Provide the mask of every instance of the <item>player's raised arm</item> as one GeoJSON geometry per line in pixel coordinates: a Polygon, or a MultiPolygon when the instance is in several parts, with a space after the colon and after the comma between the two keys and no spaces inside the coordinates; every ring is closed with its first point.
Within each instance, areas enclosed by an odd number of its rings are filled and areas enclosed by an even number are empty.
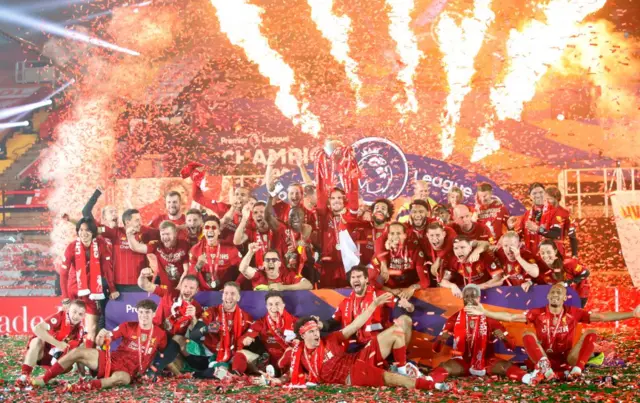
{"type": "Polygon", "coordinates": [[[469,305],[464,308],[468,315],[477,315],[475,316],[485,315],[486,317],[501,321],[508,322],[512,322],[525,323],[527,322],[525,314],[521,313],[513,314],[515,313],[499,312],[491,311],[487,310],[481,305],[469,305]]]}
{"type": "Polygon", "coordinates": [[[608,322],[625,320],[634,318],[640,318],[640,304],[633,311],[627,312],[619,312],[621,313],[614,312],[594,313],[590,313],[590,322],[608,322]]]}

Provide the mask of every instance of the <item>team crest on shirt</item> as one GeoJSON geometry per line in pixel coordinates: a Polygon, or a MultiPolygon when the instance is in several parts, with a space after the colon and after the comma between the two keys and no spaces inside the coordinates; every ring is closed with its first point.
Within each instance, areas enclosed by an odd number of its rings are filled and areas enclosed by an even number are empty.
{"type": "Polygon", "coordinates": [[[57,324],[57,320],[56,318],[52,318],[50,321],[52,325],[53,323],[53,325],[57,324]]]}

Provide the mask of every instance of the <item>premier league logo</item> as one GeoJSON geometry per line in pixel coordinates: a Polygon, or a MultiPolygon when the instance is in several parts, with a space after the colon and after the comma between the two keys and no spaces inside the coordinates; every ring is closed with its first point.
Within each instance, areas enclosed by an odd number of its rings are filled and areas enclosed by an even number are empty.
{"type": "Polygon", "coordinates": [[[409,174],[408,164],[404,154],[398,146],[386,139],[374,137],[370,137],[359,140],[352,145],[361,173],[361,177],[359,181],[360,192],[366,203],[371,203],[379,198],[395,199],[402,193],[406,186],[409,174]]]}

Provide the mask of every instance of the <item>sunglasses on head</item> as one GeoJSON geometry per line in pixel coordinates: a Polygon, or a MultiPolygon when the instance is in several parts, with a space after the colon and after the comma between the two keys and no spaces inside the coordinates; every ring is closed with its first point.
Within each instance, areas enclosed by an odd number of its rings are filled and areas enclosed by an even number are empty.
{"type": "Polygon", "coordinates": [[[263,260],[267,263],[275,263],[280,261],[280,259],[278,258],[266,258],[263,260]]]}
{"type": "Polygon", "coordinates": [[[218,228],[218,226],[214,225],[204,225],[204,230],[207,231],[205,230],[210,230],[214,229],[214,230],[218,228]]]}

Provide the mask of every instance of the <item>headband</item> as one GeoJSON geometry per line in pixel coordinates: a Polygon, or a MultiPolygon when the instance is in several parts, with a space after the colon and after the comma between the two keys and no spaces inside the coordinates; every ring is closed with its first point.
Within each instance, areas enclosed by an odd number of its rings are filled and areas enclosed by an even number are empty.
{"type": "Polygon", "coordinates": [[[315,320],[311,320],[307,322],[302,326],[300,327],[299,332],[299,333],[301,336],[307,332],[313,330],[318,329],[318,325],[316,321],[315,320]]]}

